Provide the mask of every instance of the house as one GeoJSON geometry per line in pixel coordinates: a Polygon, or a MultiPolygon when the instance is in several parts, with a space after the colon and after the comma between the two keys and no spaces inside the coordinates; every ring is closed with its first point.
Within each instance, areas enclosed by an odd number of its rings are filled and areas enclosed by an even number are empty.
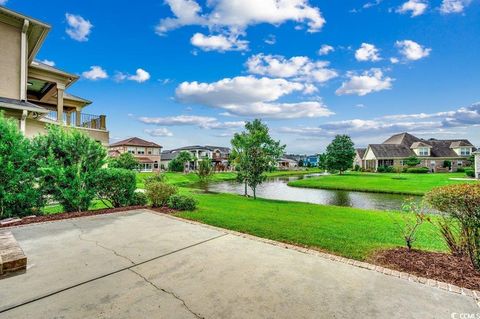
{"type": "Polygon", "coordinates": [[[194,170],[198,168],[198,163],[203,159],[210,159],[216,171],[221,171],[230,170],[229,157],[231,150],[227,147],[204,145],[206,146],[196,145],[192,145],[170,150],[165,150],[162,154],[162,159],[161,164],[166,170],[170,161],[174,159],[183,151],[189,152],[194,160],[187,164],[186,170],[194,170]]]}
{"type": "Polygon", "coordinates": [[[77,128],[105,146],[109,143],[109,133],[106,128],[106,115],[93,115],[83,113],[83,109],[93,102],[66,92],[78,79],[78,76],[34,60],[51,27],[45,23],[10,10],[0,6],[0,111],[3,111],[6,117],[18,120],[19,129],[27,137],[32,137],[46,132],[46,125],[51,124],[77,128]]]}
{"type": "Polygon", "coordinates": [[[417,157],[422,162],[417,166],[427,167],[433,172],[445,171],[444,164],[445,161],[451,161],[451,171],[456,171],[458,167],[469,165],[468,159],[476,149],[467,139],[453,139],[443,140],[432,138],[427,140],[416,137],[408,133],[401,133],[392,136],[381,144],[369,144],[362,159],[362,168],[367,170],[376,171],[379,166],[393,166],[400,167],[404,166],[404,160],[413,156],[417,157]]]}
{"type": "Polygon", "coordinates": [[[360,167],[360,168],[364,167],[364,161],[363,159],[367,149],[365,148],[356,148],[355,151],[355,156],[353,164],[353,167],[360,167]]]}
{"type": "Polygon", "coordinates": [[[319,158],[318,154],[316,155],[312,155],[306,156],[305,160],[304,161],[304,166],[315,167],[317,167],[319,163],[319,158]]]}
{"type": "Polygon", "coordinates": [[[133,137],[109,145],[109,156],[114,157],[118,156],[123,153],[130,153],[137,159],[140,164],[139,171],[146,172],[157,171],[160,169],[161,157],[161,152],[162,146],[152,142],[141,139],[137,137],[133,137]]]}
{"type": "Polygon", "coordinates": [[[318,166],[319,158],[318,159],[318,154],[316,155],[308,155],[288,154],[284,154],[282,158],[291,160],[295,161],[298,166],[301,161],[303,166],[315,167],[318,166]]]}
{"type": "Polygon", "coordinates": [[[281,170],[287,170],[295,168],[299,167],[298,166],[298,162],[295,160],[289,158],[283,157],[284,158],[280,158],[277,162],[277,168],[281,170]]]}

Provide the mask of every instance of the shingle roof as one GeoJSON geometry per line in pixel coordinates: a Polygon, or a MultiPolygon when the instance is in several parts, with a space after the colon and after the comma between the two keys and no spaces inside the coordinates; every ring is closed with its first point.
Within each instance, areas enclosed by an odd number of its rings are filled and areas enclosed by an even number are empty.
{"type": "Polygon", "coordinates": [[[137,137],[134,137],[127,139],[111,144],[110,143],[110,147],[119,146],[132,146],[151,147],[161,147],[161,146],[153,142],[151,142],[141,139],[137,137]]]}
{"type": "Polygon", "coordinates": [[[161,153],[161,160],[172,160],[176,158],[179,154],[178,152],[175,153],[169,150],[161,153]]]}
{"type": "Polygon", "coordinates": [[[7,98],[3,97],[0,97],[0,107],[2,107],[21,110],[25,110],[40,113],[46,113],[50,112],[49,110],[45,108],[29,102],[20,100],[7,98]]]}
{"type": "Polygon", "coordinates": [[[363,158],[365,154],[367,149],[365,148],[357,148],[356,151],[359,157],[362,158],[363,158]]]}
{"type": "Polygon", "coordinates": [[[426,148],[432,148],[432,146],[431,145],[421,141],[419,142],[415,142],[411,145],[410,149],[411,147],[412,149],[421,147],[426,148]]]}
{"type": "Polygon", "coordinates": [[[369,146],[377,158],[404,158],[409,157],[415,155],[415,154],[410,148],[405,145],[401,144],[400,145],[396,144],[370,144],[369,146]]]}
{"type": "Polygon", "coordinates": [[[396,134],[392,136],[381,144],[397,144],[395,145],[401,144],[405,145],[409,147],[415,142],[419,142],[421,140],[420,139],[406,132],[398,134],[396,134]]]}
{"type": "Polygon", "coordinates": [[[456,140],[458,141],[453,141],[450,146],[451,148],[466,147],[473,147],[473,145],[467,140],[456,140]]]}
{"type": "Polygon", "coordinates": [[[194,145],[190,146],[187,146],[174,149],[170,150],[172,152],[186,150],[195,150],[200,149],[198,150],[204,149],[212,151],[219,149],[221,152],[228,153],[230,152],[230,148],[226,147],[216,146],[211,146],[207,145],[203,146],[199,145],[194,145]]]}

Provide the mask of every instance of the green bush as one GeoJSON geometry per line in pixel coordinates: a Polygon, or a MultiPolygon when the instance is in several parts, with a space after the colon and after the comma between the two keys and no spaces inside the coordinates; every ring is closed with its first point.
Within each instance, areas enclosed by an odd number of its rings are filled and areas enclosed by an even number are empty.
{"type": "Polygon", "coordinates": [[[385,173],[386,171],[386,167],[382,165],[380,166],[378,166],[377,171],[379,173],[385,173]]]}
{"type": "Polygon", "coordinates": [[[354,168],[354,171],[361,171],[361,169],[360,165],[356,164],[354,168]]]}
{"type": "Polygon", "coordinates": [[[130,205],[135,206],[143,206],[147,205],[148,201],[148,199],[145,193],[141,192],[135,192],[133,196],[132,200],[130,203],[130,205]]]}
{"type": "Polygon", "coordinates": [[[32,160],[30,142],[18,131],[18,121],[5,119],[2,112],[0,112],[0,219],[8,217],[16,216],[20,217],[36,213],[44,204],[41,194],[36,184],[36,179],[37,167],[36,162],[32,160]]]}
{"type": "Polygon", "coordinates": [[[472,169],[466,169],[465,172],[466,176],[474,178],[475,176],[475,171],[472,169]]]}
{"type": "Polygon", "coordinates": [[[173,172],[183,172],[184,170],[184,163],[183,163],[176,159],[172,159],[168,164],[168,171],[173,172]]]}
{"type": "Polygon", "coordinates": [[[162,182],[155,181],[153,182],[146,183],[146,195],[153,207],[160,207],[166,205],[168,200],[172,195],[176,194],[178,190],[175,186],[162,182]]]}
{"type": "Polygon", "coordinates": [[[168,207],[173,209],[185,211],[192,211],[196,209],[197,201],[193,198],[189,196],[177,194],[171,196],[168,200],[168,207]]]}
{"type": "Polygon", "coordinates": [[[122,153],[117,157],[113,157],[109,159],[109,167],[114,168],[121,168],[129,170],[134,170],[138,168],[139,163],[137,159],[130,153],[122,153]]]}
{"type": "Polygon", "coordinates": [[[465,172],[465,168],[463,167],[458,167],[456,171],[459,172],[463,172],[461,173],[465,172]]]}
{"type": "Polygon", "coordinates": [[[102,145],[81,132],[73,129],[66,129],[52,124],[48,129],[47,134],[35,137],[32,142],[32,150],[34,158],[39,168],[39,184],[43,193],[50,196],[62,205],[65,211],[84,211],[88,209],[92,201],[97,194],[97,181],[98,175],[102,167],[105,163],[106,155],[106,150],[102,145]]]}
{"type": "Polygon", "coordinates": [[[407,170],[407,173],[411,173],[420,174],[429,173],[429,171],[430,171],[428,167],[416,167],[412,168],[408,168],[407,170]]]}
{"type": "Polygon", "coordinates": [[[130,170],[121,168],[112,168],[104,169],[106,168],[100,170],[97,179],[97,197],[104,202],[108,202],[113,207],[122,207],[130,205],[132,202],[134,197],[136,186],[136,177],[134,172],[130,170]]]}

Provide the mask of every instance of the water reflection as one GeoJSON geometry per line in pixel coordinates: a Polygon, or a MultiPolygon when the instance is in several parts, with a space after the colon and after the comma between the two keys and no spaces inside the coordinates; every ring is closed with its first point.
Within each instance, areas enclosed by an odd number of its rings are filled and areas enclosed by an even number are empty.
{"type": "MultiPolygon", "coordinates": [[[[327,205],[353,207],[365,209],[388,210],[400,210],[404,201],[408,196],[404,195],[360,192],[301,188],[291,187],[286,184],[290,181],[305,178],[311,178],[320,174],[310,174],[312,175],[270,178],[257,189],[257,196],[262,198],[304,202],[327,205]]],[[[234,181],[223,181],[225,182],[211,183],[208,187],[208,191],[239,194],[244,194],[244,186],[234,181]]],[[[249,194],[252,195],[249,188],[249,194]]]]}

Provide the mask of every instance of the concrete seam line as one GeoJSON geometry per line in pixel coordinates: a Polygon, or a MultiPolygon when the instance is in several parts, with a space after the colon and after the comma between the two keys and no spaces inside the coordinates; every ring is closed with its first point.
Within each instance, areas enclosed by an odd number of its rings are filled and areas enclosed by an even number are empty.
{"type": "Polygon", "coordinates": [[[218,227],[192,220],[182,218],[146,209],[148,212],[183,222],[205,227],[205,228],[219,231],[223,231],[229,234],[248,239],[268,244],[286,249],[291,249],[301,253],[312,255],[333,261],[376,272],[389,276],[394,277],[439,289],[451,293],[464,295],[473,298],[480,308],[480,291],[465,288],[439,281],[417,276],[404,272],[389,269],[381,266],[343,257],[313,249],[285,243],[245,233],[218,227]]]}
{"type": "Polygon", "coordinates": [[[33,298],[15,305],[9,306],[3,309],[0,309],[0,314],[14,309],[49,297],[60,293],[83,285],[104,278],[130,269],[150,262],[191,248],[208,242],[225,236],[230,235],[227,233],[223,233],[223,234],[207,239],[191,245],[186,246],[176,250],[160,255],[138,263],[133,265],[130,265],[108,273],[90,279],[55,291],[46,294],[38,297],[33,298]]]}

